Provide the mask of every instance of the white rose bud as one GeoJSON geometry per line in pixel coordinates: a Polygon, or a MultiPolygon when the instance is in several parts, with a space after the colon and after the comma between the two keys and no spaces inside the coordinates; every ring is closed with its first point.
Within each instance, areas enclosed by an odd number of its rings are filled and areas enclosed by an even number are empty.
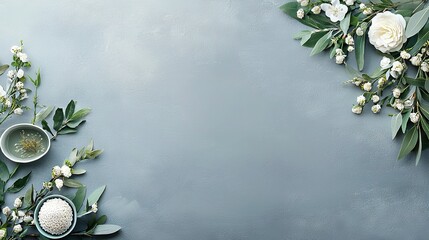
{"type": "Polygon", "coordinates": [[[16,208],[20,208],[22,206],[22,202],[21,198],[16,198],[14,202],[14,207],[16,208]]]}
{"type": "Polygon", "coordinates": [[[0,229],[0,239],[3,239],[6,235],[6,230],[4,229],[0,229]]]}
{"type": "Polygon", "coordinates": [[[302,4],[300,5],[304,7],[307,6],[309,4],[309,0],[302,0],[300,4],[302,4]]]}
{"type": "Polygon", "coordinates": [[[415,66],[420,66],[422,61],[422,54],[418,53],[420,54],[416,54],[418,55],[412,57],[410,60],[411,64],[415,66]]]}
{"type": "Polygon", "coordinates": [[[343,64],[345,60],[346,56],[347,55],[337,55],[336,58],[336,63],[339,64],[343,64]]]}
{"type": "Polygon", "coordinates": [[[413,123],[417,123],[419,120],[419,114],[417,113],[411,113],[410,116],[410,121],[413,123]]]}
{"type": "Polygon", "coordinates": [[[33,217],[29,215],[25,215],[27,216],[24,216],[23,220],[25,221],[23,222],[30,223],[33,221],[33,217]]]}
{"type": "Polygon", "coordinates": [[[68,165],[63,165],[61,168],[61,172],[64,177],[68,178],[72,176],[71,170],[70,167],[66,166],[68,165]]]}
{"type": "Polygon", "coordinates": [[[359,36],[363,36],[364,34],[364,32],[362,28],[360,27],[359,26],[356,30],[356,35],[359,36]]]}
{"type": "Polygon", "coordinates": [[[12,46],[10,50],[11,52],[11,53],[15,54],[23,50],[22,49],[20,46],[12,46]]]}
{"type": "Polygon", "coordinates": [[[363,10],[367,7],[366,6],[364,3],[361,3],[359,6],[360,9],[363,10]]]}
{"type": "Polygon", "coordinates": [[[397,73],[402,73],[402,72],[404,68],[403,64],[401,62],[397,61],[393,62],[391,70],[394,71],[399,72],[397,73]]]}
{"type": "Polygon", "coordinates": [[[361,106],[357,105],[352,107],[352,112],[359,115],[360,114],[361,114],[363,109],[362,108],[361,106]]]}
{"type": "Polygon", "coordinates": [[[91,211],[94,213],[96,213],[98,211],[98,207],[97,203],[94,203],[91,207],[91,211]]]}
{"type": "Polygon", "coordinates": [[[9,79],[13,79],[16,75],[16,71],[14,70],[9,70],[7,74],[7,76],[9,79]]]}
{"type": "Polygon", "coordinates": [[[374,105],[373,105],[371,109],[373,113],[379,113],[381,109],[381,106],[378,104],[374,105]]]}
{"type": "Polygon", "coordinates": [[[56,179],[55,182],[55,184],[59,191],[60,189],[61,191],[61,189],[63,186],[63,180],[59,179],[56,179]]]}
{"type": "Polygon", "coordinates": [[[320,14],[321,12],[321,7],[319,6],[314,6],[311,10],[313,14],[320,14]]]}
{"type": "Polygon", "coordinates": [[[352,46],[348,46],[347,51],[350,52],[354,51],[355,48],[352,46]]]}
{"type": "Polygon", "coordinates": [[[297,12],[296,16],[298,17],[296,18],[303,19],[305,14],[305,13],[303,9],[299,9],[297,12]]]}
{"type": "Polygon", "coordinates": [[[422,62],[424,63],[421,63],[420,67],[423,72],[429,72],[429,64],[426,62],[422,62]]]}
{"type": "Polygon", "coordinates": [[[7,206],[2,209],[2,213],[7,216],[11,214],[11,209],[7,206]]]}
{"type": "Polygon", "coordinates": [[[351,35],[347,35],[346,40],[345,38],[345,43],[348,45],[354,45],[354,40],[352,36],[351,35]]]}
{"type": "Polygon", "coordinates": [[[15,114],[18,115],[22,115],[23,111],[21,108],[16,108],[14,111],[15,114]]]}
{"type": "Polygon", "coordinates": [[[401,90],[397,88],[395,88],[392,90],[394,98],[399,98],[401,94],[401,90]]]}
{"type": "Polygon", "coordinates": [[[345,1],[346,5],[350,6],[354,5],[355,1],[356,0],[347,0],[345,1]]]}
{"type": "Polygon", "coordinates": [[[387,69],[389,68],[391,63],[391,59],[387,57],[383,57],[381,61],[380,62],[380,67],[383,69],[387,69]]]}
{"type": "Polygon", "coordinates": [[[18,211],[18,215],[17,213],[18,217],[24,217],[25,216],[25,212],[23,211],[18,211]]]}
{"type": "Polygon", "coordinates": [[[23,53],[18,54],[20,55],[17,54],[17,55],[20,59],[21,61],[25,63],[28,62],[28,58],[27,54],[23,53]]]}
{"type": "Polygon", "coordinates": [[[24,75],[24,71],[21,69],[19,69],[17,73],[17,77],[20,78],[22,78],[24,75]]]}
{"type": "Polygon", "coordinates": [[[57,177],[61,176],[61,167],[57,166],[54,166],[52,170],[52,175],[53,177],[57,177]]]}
{"type": "Polygon", "coordinates": [[[368,8],[364,9],[362,13],[365,15],[369,15],[373,13],[373,12],[372,8],[368,8]]]}
{"type": "Polygon", "coordinates": [[[400,52],[400,54],[401,58],[407,60],[411,58],[411,57],[410,53],[409,53],[404,50],[400,52]]]}
{"type": "Polygon", "coordinates": [[[373,102],[374,103],[378,103],[380,99],[381,98],[377,95],[373,95],[371,98],[371,99],[373,102]]]}
{"type": "Polygon", "coordinates": [[[19,233],[23,231],[21,230],[23,230],[21,225],[19,224],[15,225],[13,228],[13,232],[15,233],[19,233]]]}
{"type": "Polygon", "coordinates": [[[357,103],[362,106],[365,105],[366,101],[366,98],[362,95],[361,95],[357,97],[357,103]]]}
{"type": "Polygon", "coordinates": [[[8,99],[5,101],[5,105],[9,108],[10,108],[12,104],[10,100],[11,99],[8,99]]]}
{"type": "Polygon", "coordinates": [[[398,103],[397,102],[396,107],[399,111],[401,111],[405,108],[404,107],[403,103],[398,103]]]}
{"type": "Polygon", "coordinates": [[[365,83],[363,86],[363,90],[367,91],[371,91],[372,88],[372,84],[369,82],[365,83]]]}

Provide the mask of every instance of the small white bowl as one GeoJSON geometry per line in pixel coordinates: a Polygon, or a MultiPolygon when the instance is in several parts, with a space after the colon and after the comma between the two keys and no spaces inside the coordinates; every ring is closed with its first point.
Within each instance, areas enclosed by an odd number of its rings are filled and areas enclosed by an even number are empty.
{"type": "Polygon", "coordinates": [[[20,124],[16,124],[6,129],[3,133],[0,138],[0,147],[3,154],[9,159],[14,162],[21,163],[27,163],[32,162],[38,160],[44,156],[49,151],[51,143],[49,135],[39,126],[27,123],[22,123],[20,124]],[[17,133],[18,135],[23,130],[28,130],[39,133],[42,137],[45,144],[45,150],[42,154],[32,157],[20,157],[13,154],[14,149],[10,142],[14,140],[12,138],[18,139],[17,133]]]}

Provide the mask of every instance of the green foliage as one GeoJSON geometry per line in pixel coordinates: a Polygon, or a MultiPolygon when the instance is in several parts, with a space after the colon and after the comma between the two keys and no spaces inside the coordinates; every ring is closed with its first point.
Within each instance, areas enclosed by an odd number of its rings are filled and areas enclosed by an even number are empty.
{"type": "Polygon", "coordinates": [[[413,36],[419,32],[425,25],[427,22],[429,18],[429,7],[428,7],[424,9],[420,11],[419,11],[412,15],[408,22],[406,29],[406,37],[409,38],[413,36]]]}

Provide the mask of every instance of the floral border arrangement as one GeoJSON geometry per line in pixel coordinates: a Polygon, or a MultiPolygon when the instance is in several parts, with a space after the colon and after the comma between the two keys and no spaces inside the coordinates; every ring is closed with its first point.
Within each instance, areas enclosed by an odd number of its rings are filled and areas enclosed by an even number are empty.
{"type": "MultiPolygon", "coordinates": [[[[92,140],[88,145],[80,149],[74,148],[63,164],[53,167],[50,171],[50,178],[43,182],[40,189],[32,185],[21,195],[21,191],[25,189],[30,182],[31,172],[17,178],[19,170],[19,163],[11,171],[4,162],[0,160],[0,207],[2,207],[2,215],[0,219],[0,240],[35,239],[49,239],[36,232],[34,211],[43,198],[53,193],[62,195],[64,188],[76,189],[75,191],[71,190],[72,195],[68,197],[73,203],[78,213],[78,222],[87,227],[74,230],[70,235],[85,237],[113,234],[119,231],[121,227],[117,225],[107,224],[107,215],[97,216],[100,199],[106,188],[105,184],[87,195],[87,187],[78,180],[78,176],[86,173],[85,169],[75,167],[86,160],[96,159],[103,151],[95,148],[92,140]],[[6,195],[18,194],[12,205],[5,206],[6,195]]],[[[40,69],[33,78],[25,73],[32,66],[21,42],[20,46],[14,46],[10,49],[13,55],[11,65],[0,65],[0,76],[7,71],[7,88],[0,87],[0,125],[12,117],[22,115],[25,110],[32,110],[33,115],[30,123],[35,124],[40,123],[45,130],[52,135],[51,140],[55,140],[60,135],[76,133],[81,125],[86,121],[85,117],[92,111],[88,108],[76,109],[76,102],[72,99],[65,109],[40,105],[37,91],[41,83],[40,69]],[[32,92],[34,92],[32,107],[26,106],[26,102],[32,92]],[[27,87],[27,79],[33,84],[33,90],[27,87]],[[50,115],[53,115],[51,125],[47,120],[50,115]]],[[[56,221],[47,224],[57,225],[56,221]]]]}
{"type": "Polygon", "coordinates": [[[363,93],[357,97],[356,102],[352,108],[352,112],[359,115],[369,105],[372,112],[377,114],[385,107],[389,107],[395,110],[391,114],[391,131],[393,140],[400,131],[404,135],[397,159],[402,159],[414,151],[417,165],[421,157],[422,149],[429,147],[429,7],[425,7],[426,0],[372,0],[368,2],[362,2],[358,0],[298,0],[287,3],[280,7],[286,14],[311,28],[297,33],[294,37],[302,46],[312,48],[311,55],[319,54],[324,51],[328,52],[330,58],[335,60],[337,64],[344,65],[348,71],[352,74],[353,78],[347,82],[361,89],[363,93]],[[380,55],[380,64],[373,73],[364,73],[365,48],[367,40],[380,55]],[[352,67],[347,60],[353,52],[356,59],[356,66],[352,67]]]}

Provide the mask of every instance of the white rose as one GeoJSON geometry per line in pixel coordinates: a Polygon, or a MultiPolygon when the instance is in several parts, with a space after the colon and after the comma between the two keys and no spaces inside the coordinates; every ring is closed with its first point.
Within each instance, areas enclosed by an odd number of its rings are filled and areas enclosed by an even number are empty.
{"type": "Polygon", "coordinates": [[[63,165],[61,168],[61,172],[64,177],[68,178],[72,176],[71,170],[70,167],[66,166],[68,165],[63,165]]]}
{"type": "Polygon", "coordinates": [[[25,216],[25,212],[23,211],[18,211],[18,215],[17,213],[18,217],[24,217],[25,216]]]}
{"type": "Polygon", "coordinates": [[[420,67],[422,71],[427,72],[429,72],[429,64],[427,62],[423,62],[420,67]]]}
{"type": "Polygon", "coordinates": [[[17,53],[17,57],[18,56],[22,62],[26,63],[27,61],[28,63],[28,58],[27,54],[23,53],[19,54],[19,57],[18,55],[17,53]]]}
{"type": "Polygon", "coordinates": [[[315,6],[310,10],[315,14],[320,14],[321,10],[321,7],[319,6],[315,6]]]}
{"type": "Polygon", "coordinates": [[[30,223],[33,221],[33,217],[32,217],[28,215],[27,215],[25,216],[24,216],[23,220],[25,221],[23,222],[30,223]]]}
{"type": "Polygon", "coordinates": [[[17,115],[21,115],[23,112],[24,111],[20,108],[16,108],[14,111],[15,114],[17,115]]]}
{"type": "Polygon", "coordinates": [[[410,121],[413,123],[417,123],[419,120],[419,114],[417,113],[411,113],[410,116],[410,121]]]}
{"type": "Polygon", "coordinates": [[[52,170],[52,175],[53,177],[57,177],[61,176],[61,168],[58,166],[54,166],[52,170]]]}
{"type": "Polygon", "coordinates": [[[346,56],[347,55],[337,55],[336,58],[336,63],[339,64],[343,64],[345,60],[346,56]]]}
{"type": "Polygon", "coordinates": [[[356,35],[359,36],[363,36],[364,32],[362,28],[360,27],[359,26],[356,30],[356,35]]]}
{"type": "Polygon", "coordinates": [[[404,50],[402,51],[401,51],[400,55],[402,59],[403,59],[407,60],[411,58],[411,57],[410,53],[409,53],[404,50]]]}
{"type": "Polygon", "coordinates": [[[15,225],[13,228],[13,232],[15,233],[19,233],[23,230],[21,225],[19,224],[15,225]]]}
{"type": "Polygon", "coordinates": [[[11,211],[11,209],[10,208],[6,206],[6,208],[5,206],[2,210],[2,213],[7,216],[10,215],[11,211]]]}
{"type": "Polygon", "coordinates": [[[404,68],[403,64],[401,63],[402,62],[396,61],[392,64],[391,72],[390,70],[390,75],[394,77],[395,78],[397,78],[402,72],[404,68]]]}
{"type": "Polygon", "coordinates": [[[365,105],[366,99],[363,95],[361,95],[357,97],[357,103],[362,106],[365,105]]]}
{"type": "Polygon", "coordinates": [[[303,9],[299,9],[297,12],[296,16],[298,17],[296,18],[303,19],[305,14],[305,13],[303,9]]]}
{"type": "Polygon", "coordinates": [[[352,36],[351,35],[347,35],[346,40],[345,38],[345,43],[348,45],[354,45],[354,40],[352,36]]]}
{"type": "Polygon", "coordinates": [[[362,109],[363,110],[361,106],[357,105],[355,106],[353,106],[352,111],[353,113],[358,114],[358,115],[362,113],[362,109]]]}
{"type": "Polygon", "coordinates": [[[63,186],[63,180],[59,179],[56,179],[55,182],[55,184],[59,191],[60,189],[61,191],[61,189],[63,186]]]}
{"type": "Polygon", "coordinates": [[[6,235],[6,230],[2,229],[0,229],[0,239],[3,239],[6,235]]]}
{"type": "Polygon", "coordinates": [[[378,95],[373,95],[371,98],[371,100],[374,102],[372,103],[376,103],[379,102],[380,98],[378,95]]]}
{"type": "Polygon", "coordinates": [[[389,68],[391,63],[391,59],[387,57],[383,57],[381,61],[380,62],[380,67],[383,69],[387,69],[389,68]]]}
{"type": "Polygon", "coordinates": [[[401,94],[401,90],[397,88],[395,88],[392,90],[394,98],[399,98],[401,94]]]}
{"type": "Polygon", "coordinates": [[[18,90],[22,89],[24,87],[24,83],[22,82],[17,82],[16,85],[15,85],[18,90]]]}
{"type": "Polygon", "coordinates": [[[344,19],[346,14],[348,10],[348,8],[346,5],[342,4],[341,4],[339,0],[332,0],[330,4],[325,3],[321,4],[321,9],[326,12],[325,13],[326,16],[329,17],[332,22],[336,22],[340,21],[344,19]]]}
{"type": "Polygon", "coordinates": [[[9,70],[7,74],[7,76],[9,79],[13,79],[16,75],[15,76],[16,72],[15,70],[9,70]]]}
{"type": "Polygon", "coordinates": [[[307,6],[309,4],[309,0],[302,0],[300,4],[302,4],[300,5],[304,7],[307,6]]]}
{"type": "Polygon", "coordinates": [[[347,0],[345,1],[346,5],[350,6],[354,5],[355,1],[356,0],[347,0]]]}
{"type": "Polygon", "coordinates": [[[12,46],[10,50],[13,54],[15,54],[23,50],[22,49],[20,46],[12,46]]]}
{"type": "Polygon", "coordinates": [[[22,78],[24,75],[24,71],[21,69],[19,69],[17,73],[17,77],[20,78],[22,78]]]}
{"type": "Polygon", "coordinates": [[[373,113],[379,113],[381,109],[381,106],[378,104],[377,104],[373,106],[372,107],[371,109],[373,113]]]}
{"type": "Polygon", "coordinates": [[[420,66],[422,61],[422,54],[418,53],[420,54],[416,54],[418,55],[412,57],[410,60],[411,64],[415,66],[420,66]]]}
{"type": "Polygon", "coordinates": [[[406,22],[402,15],[396,14],[387,11],[382,13],[378,13],[372,20],[372,23],[369,29],[368,35],[370,43],[378,50],[384,53],[397,51],[401,49],[403,45],[407,40],[405,33],[406,22]]]}
{"type": "Polygon", "coordinates": [[[372,88],[372,84],[369,82],[365,83],[363,86],[363,90],[367,91],[371,91],[372,88]]]}
{"type": "Polygon", "coordinates": [[[16,208],[20,208],[22,205],[22,200],[20,198],[16,198],[14,202],[14,207],[16,208]]]}

